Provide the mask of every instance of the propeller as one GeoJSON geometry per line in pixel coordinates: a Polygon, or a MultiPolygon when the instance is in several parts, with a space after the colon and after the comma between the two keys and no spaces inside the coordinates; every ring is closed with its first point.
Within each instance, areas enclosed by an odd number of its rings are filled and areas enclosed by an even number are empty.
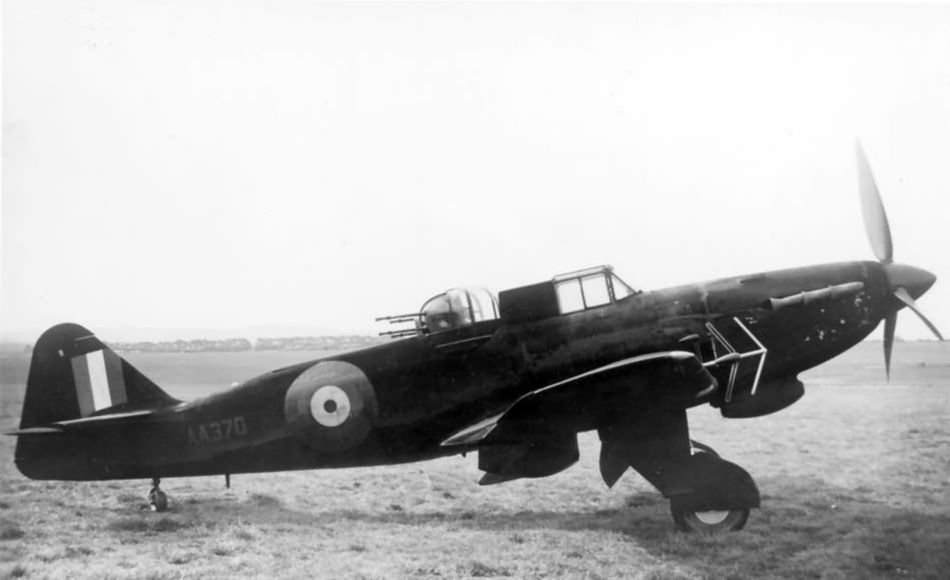
{"type": "Polygon", "coordinates": [[[891,356],[896,329],[897,311],[905,306],[915,313],[940,341],[944,339],[933,323],[920,311],[914,300],[927,291],[936,279],[934,275],[920,268],[893,263],[893,247],[890,229],[885,210],[869,164],[862,146],[858,141],[856,145],[858,171],[859,191],[866,232],[874,254],[882,264],[893,295],[902,305],[886,315],[884,329],[884,352],[886,372],[889,380],[891,356]]]}

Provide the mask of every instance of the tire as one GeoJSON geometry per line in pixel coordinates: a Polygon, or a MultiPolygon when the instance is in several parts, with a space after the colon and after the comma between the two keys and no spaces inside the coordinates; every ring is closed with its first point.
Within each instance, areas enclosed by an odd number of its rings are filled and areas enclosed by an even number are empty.
{"type": "Polygon", "coordinates": [[[748,508],[727,510],[699,512],[672,512],[673,519],[678,529],[682,531],[710,535],[718,534],[724,532],[741,530],[745,525],[750,513],[748,508]]]}
{"type": "MultiPolygon", "coordinates": [[[[682,531],[710,535],[731,531],[741,530],[745,525],[750,513],[748,508],[739,509],[699,512],[693,511],[671,512],[677,528],[682,531]]],[[[694,440],[690,440],[691,448],[691,454],[707,453],[718,458],[718,453],[710,447],[694,440]]]]}

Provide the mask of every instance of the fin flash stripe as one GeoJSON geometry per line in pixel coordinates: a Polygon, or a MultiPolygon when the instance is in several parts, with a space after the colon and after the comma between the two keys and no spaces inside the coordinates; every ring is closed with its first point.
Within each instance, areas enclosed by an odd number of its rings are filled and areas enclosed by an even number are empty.
{"type": "Polygon", "coordinates": [[[74,382],[76,387],[81,417],[86,417],[104,409],[127,402],[127,397],[122,370],[121,359],[114,353],[108,350],[102,349],[71,358],[74,382]]]}

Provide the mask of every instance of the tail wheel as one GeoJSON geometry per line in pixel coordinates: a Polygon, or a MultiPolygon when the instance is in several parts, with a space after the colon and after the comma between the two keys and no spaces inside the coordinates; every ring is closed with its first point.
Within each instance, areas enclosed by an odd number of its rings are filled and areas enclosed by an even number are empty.
{"type": "Polygon", "coordinates": [[[683,531],[709,535],[727,531],[737,531],[742,529],[746,523],[750,513],[748,508],[711,511],[688,511],[681,512],[673,511],[672,516],[677,528],[683,531]]]}
{"type": "Polygon", "coordinates": [[[168,501],[167,496],[163,491],[156,489],[151,489],[148,495],[148,502],[152,510],[158,512],[165,512],[168,508],[168,501]]]}

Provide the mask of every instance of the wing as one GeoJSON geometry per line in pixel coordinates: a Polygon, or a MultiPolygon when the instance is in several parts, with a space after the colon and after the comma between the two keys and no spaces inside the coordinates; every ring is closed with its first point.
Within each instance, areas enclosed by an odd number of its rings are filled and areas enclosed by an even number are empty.
{"type": "Polygon", "coordinates": [[[700,404],[719,385],[691,352],[669,351],[648,354],[621,360],[553,384],[522,396],[504,412],[462,429],[442,442],[442,446],[485,445],[509,442],[520,439],[527,433],[569,430],[576,432],[595,428],[619,415],[629,415],[666,408],[681,409],[700,404]]]}
{"type": "MultiPolygon", "coordinates": [[[[684,413],[686,408],[703,403],[719,385],[693,354],[680,351],[668,351],[628,358],[578,375],[524,395],[503,412],[460,430],[442,442],[443,446],[477,447],[479,451],[479,468],[487,472],[481,484],[497,483],[520,477],[543,477],[565,469],[578,459],[577,432],[635,421],[638,415],[653,414],[667,410],[684,413]]],[[[618,463],[605,478],[611,483],[627,465],[618,463]]]]}

